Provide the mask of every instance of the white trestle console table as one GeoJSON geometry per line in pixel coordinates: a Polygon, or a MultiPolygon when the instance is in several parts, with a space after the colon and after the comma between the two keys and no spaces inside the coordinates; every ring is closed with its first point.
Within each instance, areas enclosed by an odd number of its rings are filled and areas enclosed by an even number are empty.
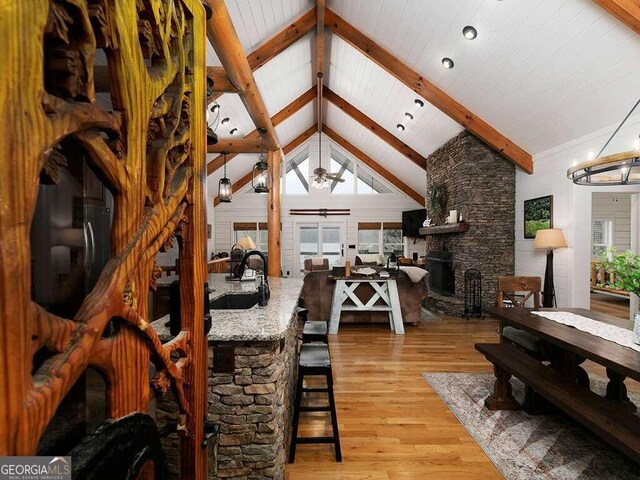
{"type": "Polygon", "coordinates": [[[335,278],[336,285],[334,289],[329,327],[329,334],[338,334],[341,312],[346,311],[388,311],[391,330],[400,335],[405,334],[397,285],[395,278],[385,278],[349,277],[347,278],[335,278]],[[369,284],[373,289],[375,294],[365,303],[356,295],[356,291],[361,284],[369,284]]]}

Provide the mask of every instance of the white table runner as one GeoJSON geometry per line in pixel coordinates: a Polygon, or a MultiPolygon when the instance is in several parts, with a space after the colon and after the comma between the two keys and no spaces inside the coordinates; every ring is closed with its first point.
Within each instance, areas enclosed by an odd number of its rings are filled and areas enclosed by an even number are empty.
{"type": "Polygon", "coordinates": [[[573,327],[577,329],[629,348],[634,350],[640,352],[640,345],[633,343],[633,331],[598,321],[579,315],[569,312],[561,312],[555,311],[551,312],[543,311],[531,312],[535,314],[556,322],[573,327]]]}

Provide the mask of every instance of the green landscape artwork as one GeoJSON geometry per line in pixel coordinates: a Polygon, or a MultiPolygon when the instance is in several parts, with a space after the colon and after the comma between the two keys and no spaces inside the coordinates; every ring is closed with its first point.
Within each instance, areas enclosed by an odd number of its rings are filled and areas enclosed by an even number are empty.
{"type": "Polygon", "coordinates": [[[536,232],[541,229],[546,229],[553,228],[552,202],[553,196],[545,196],[524,201],[524,238],[535,238],[536,232]]]}

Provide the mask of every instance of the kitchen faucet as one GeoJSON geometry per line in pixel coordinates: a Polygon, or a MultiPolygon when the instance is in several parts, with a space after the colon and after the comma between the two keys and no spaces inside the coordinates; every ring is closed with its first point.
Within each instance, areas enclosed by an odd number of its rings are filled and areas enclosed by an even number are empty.
{"type": "Polygon", "coordinates": [[[258,256],[262,259],[263,263],[263,273],[261,286],[266,286],[267,290],[267,296],[271,295],[270,294],[268,280],[268,268],[266,256],[262,252],[258,250],[252,250],[244,254],[238,269],[240,279],[243,276],[246,265],[248,258],[254,255],[258,256]]]}

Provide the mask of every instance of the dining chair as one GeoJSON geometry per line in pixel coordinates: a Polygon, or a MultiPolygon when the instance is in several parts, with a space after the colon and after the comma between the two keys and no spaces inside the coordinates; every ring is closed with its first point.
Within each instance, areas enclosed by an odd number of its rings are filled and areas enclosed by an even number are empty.
{"type": "MultiPolygon", "coordinates": [[[[541,290],[542,282],[540,277],[528,276],[498,276],[497,301],[497,308],[525,308],[530,299],[532,299],[534,309],[539,309],[541,305],[541,290]]],[[[502,339],[524,349],[533,356],[537,358],[541,356],[541,348],[540,339],[536,336],[517,328],[508,326],[503,328],[500,332],[502,339]]]]}

